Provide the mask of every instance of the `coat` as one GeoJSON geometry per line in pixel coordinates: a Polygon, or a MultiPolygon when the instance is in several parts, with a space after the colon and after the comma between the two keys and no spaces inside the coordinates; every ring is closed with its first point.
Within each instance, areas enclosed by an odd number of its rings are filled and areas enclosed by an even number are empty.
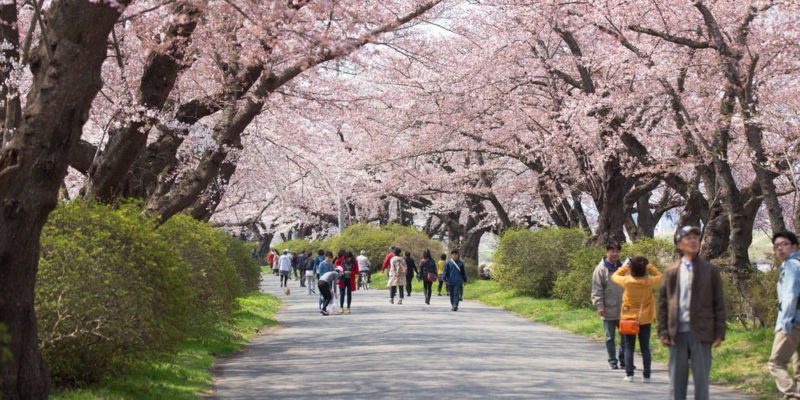
{"type": "Polygon", "coordinates": [[[647,265],[647,271],[652,275],[648,277],[634,277],[628,274],[630,267],[626,265],[619,268],[611,277],[612,281],[624,288],[624,292],[622,300],[622,310],[620,315],[620,319],[629,320],[638,320],[641,325],[651,324],[655,319],[656,314],[655,307],[655,301],[652,290],[659,285],[663,276],[653,265],[647,265]]]}
{"type": "Polygon", "coordinates": [[[602,319],[612,321],[620,319],[620,314],[624,289],[620,286],[612,281],[610,271],[605,265],[604,260],[601,260],[594,270],[592,280],[592,286],[591,299],[594,306],[599,310],[604,310],[605,312],[602,319]]]}
{"type": "MultiPolygon", "coordinates": [[[[690,318],[690,332],[695,339],[701,342],[710,343],[718,339],[724,340],[726,331],[726,313],[723,292],[723,285],[718,266],[697,258],[693,263],[693,278],[691,288],[691,299],[689,308],[690,318]]],[[[674,341],[678,333],[679,323],[679,274],[681,261],[680,259],[664,270],[658,305],[658,337],[667,336],[670,341],[674,341]]]]}
{"type": "MultiPolygon", "coordinates": [[[[351,291],[356,291],[357,289],[356,277],[358,276],[359,272],[359,267],[357,261],[353,259],[353,263],[349,270],[349,280],[351,291]]],[[[347,279],[343,276],[339,280],[338,285],[340,288],[344,288],[344,284],[347,279]]],[[[342,259],[339,265],[344,269],[345,263],[343,259],[342,259]]]]}
{"type": "Polygon", "coordinates": [[[420,262],[419,269],[419,274],[421,278],[425,281],[429,281],[428,278],[428,273],[432,273],[437,276],[437,268],[436,264],[433,260],[429,259],[424,259],[420,262]]]}
{"type": "Polygon", "coordinates": [[[395,256],[390,260],[389,275],[388,281],[387,283],[387,287],[398,286],[406,286],[406,264],[402,256],[395,256]]]}
{"type": "Polygon", "coordinates": [[[404,259],[406,264],[406,280],[409,281],[413,280],[415,276],[418,272],[415,262],[412,257],[408,257],[404,259]]]}

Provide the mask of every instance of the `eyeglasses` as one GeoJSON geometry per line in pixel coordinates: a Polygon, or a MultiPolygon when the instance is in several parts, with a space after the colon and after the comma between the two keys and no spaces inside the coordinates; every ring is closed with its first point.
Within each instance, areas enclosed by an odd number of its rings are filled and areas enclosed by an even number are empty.
{"type": "Polygon", "coordinates": [[[787,241],[780,241],[782,242],[778,242],[774,243],[773,247],[776,248],[787,247],[791,246],[791,242],[787,241]]]}

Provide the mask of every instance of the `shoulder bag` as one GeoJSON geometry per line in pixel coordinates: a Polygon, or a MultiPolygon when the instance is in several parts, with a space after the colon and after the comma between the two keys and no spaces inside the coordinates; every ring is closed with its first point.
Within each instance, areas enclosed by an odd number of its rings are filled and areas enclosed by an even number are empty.
{"type": "Polygon", "coordinates": [[[646,297],[648,290],[647,282],[647,278],[645,278],[644,290],[637,319],[633,320],[632,319],[620,320],[619,325],[619,331],[621,334],[632,335],[636,335],[639,333],[640,327],[639,321],[640,319],[645,297],[646,297]]]}

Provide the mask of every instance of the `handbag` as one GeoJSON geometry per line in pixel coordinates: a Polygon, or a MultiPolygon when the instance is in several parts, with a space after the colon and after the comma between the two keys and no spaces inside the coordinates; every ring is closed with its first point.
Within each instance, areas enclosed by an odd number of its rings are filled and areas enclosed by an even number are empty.
{"type": "Polygon", "coordinates": [[[427,277],[427,278],[429,282],[433,282],[437,281],[438,278],[436,274],[432,272],[428,272],[427,277]]]}
{"type": "Polygon", "coordinates": [[[640,319],[644,301],[647,293],[647,278],[645,278],[645,287],[640,305],[640,309],[636,320],[620,320],[619,325],[619,330],[620,334],[633,335],[637,335],[640,330],[640,326],[639,321],[640,319]]]}

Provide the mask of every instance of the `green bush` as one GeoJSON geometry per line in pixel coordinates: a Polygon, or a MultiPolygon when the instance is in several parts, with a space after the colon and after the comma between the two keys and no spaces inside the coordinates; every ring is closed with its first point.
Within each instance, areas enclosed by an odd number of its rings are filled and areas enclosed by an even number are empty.
{"type": "Polygon", "coordinates": [[[251,253],[254,247],[252,243],[245,242],[239,239],[217,231],[217,235],[220,235],[222,242],[226,247],[225,258],[232,261],[236,271],[236,275],[240,278],[241,297],[259,289],[261,280],[261,271],[258,260],[251,257],[251,253]]]}
{"type": "Polygon", "coordinates": [[[392,245],[399,248],[403,251],[403,255],[407,251],[411,253],[411,256],[418,265],[426,248],[430,250],[433,259],[438,261],[438,256],[445,251],[443,243],[440,241],[428,238],[424,233],[420,232],[412,235],[404,235],[399,237],[394,240],[392,245]]]}
{"type": "Polygon", "coordinates": [[[361,250],[365,250],[367,256],[370,262],[372,272],[380,270],[384,259],[390,248],[398,237],[409,235],[425,235],[415,228],[395,224],[391,224],[379,227],[372,225],[362,223],[353,225],[347,228],[341,235],[331,238],[325,242],[328,246],[335,254],[340,249],[352,251],[354,255],[359,255],[361,250]]]}
{"type": "Polygon", "coordinates": [[[236,297],[258,287],[259,271],[249,254],[246,244],[185,215],[177,215],[158,228],[152,219],[143,216],[140,203],[125,203],[116,208],[81,200],[61,204],[51,214],[41,236],[41,252],[35,297],[40,347],[56,384],[94,381],[112,368],[116,368],[146,351],[166,351],[202,326],[230,316],[237,306],[236,297]]]}
{"type": "Polygon", "coordinates": [[[303,239],[294,239],[289,241],[283,242],[273,247],[279,250],[279,254],[283,254],[283,250],[287,249],[291,252],[295,252],[299,255],[302,250],[306,250],[311,252],[314,258],[316,256],[318,249],[330,250],[326,245],[326,243],[318,241],[314,241],[303,239]]]}
{"type": "Polygon", "coordinates": [[[155,223],[141,216],[139,205],[124,204],[117,210],[83,201],[62,204],[52,212],[41,236],[41,252],[35,296],[40,346],[55,382],[92,381],[99,377],[113,360],[124,355],[148,349],[165,349],[180,340],[189,323],[192,292],[186,284],[190,276],[168,243],[158,240],[154,233],[155,223]]]}
{"type": "Polygon", "coordinates": [[[537,297],[550,297],[559,271],[568,270],[569,255],[573,254],[584,247],[583,243],[587,237],[586,233],[578,229],[562,229],[551,227],[547,227],[536,230],[509,230],[499,238],[499,244],[496,254],[497,267],[495,271],[498,282],[505,287],[516,289],[537,297]]]}
{"type": "MultiPolygon", "coordinates": [[[[621,255],[623,259],[627,257],[643,256],[648,259],[649,263],[657,267],[661,271],[675,260],[675,249],[674,245],[671,241],[663,239],[642,238],[633,243],[623,243],[621,255]]],[[[605,250],[603,250],[603,257],[605,254],[605,250]]],[[[599,262],[599,258],[595,263],[599,262]]]]}
{"type": "Polygon", "coordinates": [[[559,271],[553,290],[553,297],[562,299],[570,305],[574,307],[587,307],[591,305],[591,293],[593,272],[598,263],[605,255],[605,249],[601,247],[585,247],[573,253],[568,256],[568,269],[559,271]]]}

